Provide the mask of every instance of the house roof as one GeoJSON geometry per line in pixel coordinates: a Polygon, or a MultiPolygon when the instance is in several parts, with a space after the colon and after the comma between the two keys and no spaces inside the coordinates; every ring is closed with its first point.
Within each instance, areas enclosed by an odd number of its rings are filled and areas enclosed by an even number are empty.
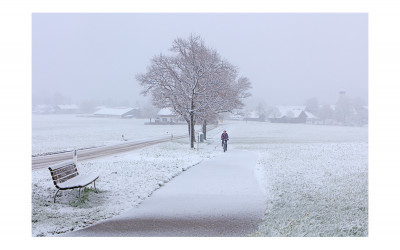
{"type": "Polygon", "coordinates": [[[238,114],[233,115],[229,116],[233,119],[239,119],[243,118],[243,116],[238,114]]]}
{"type": "Polygon", "coordinates": [[[256,119],[260,118],[260,117],[257,111],[251,111],[248,115],[247,117],[249,118],[256,119]]]}
{"type": "Polygon", "coordinates": [[[305,112],[305,113],[308,119],[316,119],[318,118],[311,113],[306,111],[305,112]]]}
{"type": "Polygon", "coordinates": [[[160,110],[157,114],[159,116],[175,116],[173,112],[170,108],[164,108],[160,110]]]}
{"type": "Polygon", "coordinates": [[[298,117],[306,108],[306,106],[275,106],[276,110],[268,117],[271,118],[281,118],[285,116],[290,117],[298,117]]]}
{"type": "Polygon", "coordinates": [[[74,104],[69,104],[71,105],[57,105],[58,108],[64,110],[75,110],[79,109],[79,106],[78,106],[74,104]]]}
{"type": "Polygon", "coordinates": [[[108,115],[121,116],[133,110],[138,109],[136,108],[104,108],[95,112],[94,115],[108,115]]]}

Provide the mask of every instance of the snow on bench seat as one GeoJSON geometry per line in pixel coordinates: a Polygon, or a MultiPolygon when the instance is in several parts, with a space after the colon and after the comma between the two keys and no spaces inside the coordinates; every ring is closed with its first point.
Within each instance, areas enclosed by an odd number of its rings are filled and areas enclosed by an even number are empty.
{"type": "Polygon", "coordinates": [[[54,202],[55,202],[57,194],[60,190],[65,190],[70,189],[79,188],[79,198],[80,196],[80,189],[88,185],[93,182],[96,190],[95,181],[98,179],[99,175],[95,173],[91,173],[84,175],[79,175],[77,168],[74,161],[68,161],[60,163],[50,166],[49,168],[55,187],[58,189],[54,197],[54,202]]]}
{"type": "Polygon", "coordinates": [[[84,187],[88,185],[92,182],[96,180],[99,176],[98,174],[94,173],[86,175],[77,175],[77,176],[66,181],[62,183],[57,184],[60,189],[65,189],[80,188],[84,187]]]}

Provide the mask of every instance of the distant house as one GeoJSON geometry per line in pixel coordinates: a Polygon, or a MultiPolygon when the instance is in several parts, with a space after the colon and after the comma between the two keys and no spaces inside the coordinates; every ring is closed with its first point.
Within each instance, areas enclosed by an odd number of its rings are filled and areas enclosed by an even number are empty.
{"type": "Polygon", "coordinates": [[[269,120],[273,123],[300,123],[313,122],[311,121],[318,119],[314,115],[306,111],[305,112],[306,108],[305,106],[276,106],[273,111],[269,116],[269,120]]]}
{"type": "Polygon", "coordinates": [[[171,124],[176,123],[178,122],[178,118],[177,116],[171,109],[167,108],[162,108],[157,114],[155,121],[156,124],[171,124]]]}
{"type": "Polygon", "coordinates": [[[61,105],[56,105],[54,108],[54,112],[60,114],[75,114],[79,112],[80,110],[79,106],[74,104],[65,104],[61,105]]]}
{"type": "Polygon", "coordinates": [[[306,111],[305,110],[306,117],[307,115],[306,119],[306,123],[319,124],[321,122],[319,118],[311,113],[306,111]]]}
{"type": "Polygon", "coordinates": [[[138,117],[140,112],[138,108],[134,108],[130,107],[131,108],[124,107],[120,107],[122,108],[102,108],[97,111],[94,113],[92,114],[96,117],[118,118],[122,118],[126,119],[129,118],[138,117]]]}
{"type": "Polygon", "coordinates": [[[242,110],[238,109],[233,109],[231,113],[227,113],[228,117],[228,119],[235,120],[244,120],[245,116],[245,114],[242,110]]]}
{"type": "Polygon", "coordinates": [[[38,105],[33,106],[32,111],[32,113],[39,114],[47,114],[54,113],[55,111],[55,110],[54,106],[50,105],[42,104],[38,105]]]}
{"type": "Polygon", "coordinates": [[[246,121],[261,121],[262,119],[257,111],[251,111],[249,114],[248,113],[244,119],[246,121]]]}
{"type": "Polygon", "coordinates": [[[243,120],[243,116],[242,116],[239,114],[233,114],[235,115],[231,115],[230,118],[232,120],[243,120]]]}

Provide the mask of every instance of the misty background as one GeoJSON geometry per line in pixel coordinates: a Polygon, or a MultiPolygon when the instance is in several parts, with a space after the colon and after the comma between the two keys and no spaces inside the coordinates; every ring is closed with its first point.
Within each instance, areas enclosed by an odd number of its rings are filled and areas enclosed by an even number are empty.
{"type": "Polygon", "coordinates": [[[32,18],[32,104],[74,104],[91,103],[95,105],[118,106],[139,106],[150,101],[150,97],[140,96],[141,88],[135,78],[136,74],[145,72],[152,57],[161,53],[167,54],[175,37],[186,38],[191,34],[200,35],[204,40],[206,45],[218,51],[222,57],[239,67],[239,74],[249,78],[252,83],[251,96],[245,103],[250,107],[263,103],[265,105],[301,105],[311,98],[317,99],[320,104],[335,104],[339,97],[339,91],[345,90],[348,97],[368,105],[368,15],[360,13],[288,14],[271,13],[247,14],[243,13],[233,14],[163,14],[149,13],[109,14],[33,13],[32,18]]]}

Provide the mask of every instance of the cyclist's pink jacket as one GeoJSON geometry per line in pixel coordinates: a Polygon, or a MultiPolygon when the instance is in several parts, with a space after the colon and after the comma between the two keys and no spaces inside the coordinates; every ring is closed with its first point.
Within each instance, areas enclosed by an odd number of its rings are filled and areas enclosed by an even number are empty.
{"type": "Polygon", "coordinates": [[[228,140],[229,138],[228,134],[226,133],[222,133],[221,138],[221,140],[228,140]]]}

